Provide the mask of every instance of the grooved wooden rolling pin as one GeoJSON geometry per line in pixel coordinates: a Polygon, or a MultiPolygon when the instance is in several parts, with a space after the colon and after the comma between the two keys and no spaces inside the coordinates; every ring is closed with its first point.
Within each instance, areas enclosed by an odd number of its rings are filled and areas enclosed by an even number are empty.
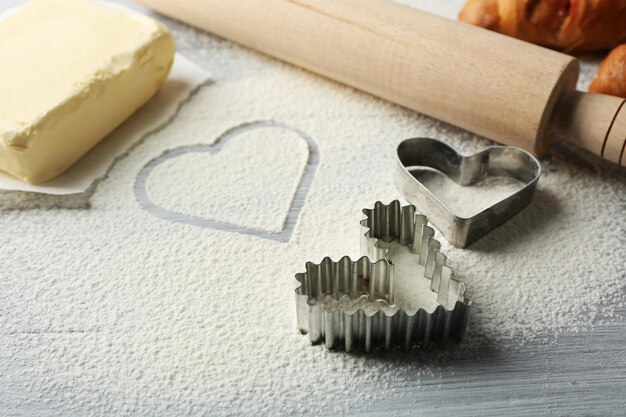
{"type": "Polygon", "coordinates": [[[572,57],[463,23],[450,20],[384,0],[139,0],[158,11],[244,45],[399,104],[474,132],[499,142],[520,147],[540,156],[558,136],[608,160],[626,166],[626,108],[624,99],[575,91],[580,64],[572,57]]]}

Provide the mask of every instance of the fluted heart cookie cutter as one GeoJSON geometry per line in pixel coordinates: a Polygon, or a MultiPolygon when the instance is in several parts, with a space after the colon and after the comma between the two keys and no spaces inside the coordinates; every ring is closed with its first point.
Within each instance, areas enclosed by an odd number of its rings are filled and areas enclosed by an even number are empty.
{"type": "Polygon", "coordinates": [[[465,285],[454,278],[454,271],[447,263],[447,257],[440,252],[440,243],[433,238],[434,232],[425,216],[416,213],[415,207],[411,205],[402,207],[397,200],[388,205],[377,202],[373,209],[364,209],[365,218],[361,222],[362,231],[361,250],[367,255],[355,261],[346,256],[336,262],[327,257],[318,264],[310,262],[306,263],[306,272],[295,274],[300,285],[296,290],[296,303],[298,326],[302,334],[308,334],[312,343],[324,343],[329,349],[342,347],[349,352],[359,349],[369,352],[378,347],[389,350],[396,346],[403,347],[407,350],[417,345],[425,347],[432,341],[450,339],[461,340],[465,332],[471,302],[465,298],[465,285]],[[397,298],[394,273],[397,264],[389,257],[391,245],[407,246],[417,262],[411,267],[415,274],[411,279],[420,280],[427,285],[420,288],[424,291],[418,303],[408,306],[396,302],[397,298]]]}
{"type": "Polygon", "coordinates": [[[425,214],[452,245],[463,248],[474,242],[512,218],[532,202],[535,189],[541,173],[541,167],[538,160],[529,153],[519,148],[508,146],[491,146],[471,156],[460,156],[454,149],[442,142],[429,138],[414,138],[402,141],[397,149],[396,185],[408,202],[416,205],[421,213],[425,214]],[[491,175],[512,177],[524,183],[523,187],[511,195],[471,217],[458,216],[411,173],[416,169],[425,167],[436,170],[444,174],[457,183],[465,186],[474,184],[491,175]]]}

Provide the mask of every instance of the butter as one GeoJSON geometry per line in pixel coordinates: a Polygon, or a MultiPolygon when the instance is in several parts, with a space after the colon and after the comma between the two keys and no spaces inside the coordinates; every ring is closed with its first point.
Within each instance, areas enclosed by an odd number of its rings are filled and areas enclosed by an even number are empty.
{"type": "Polygon", "coordinates": [[[0,152],[0,169],[26,182],[41,183],[62,173],[153,96],[166,79],[174,58],[175,47],[170,31],[162,24],[150,18],[131,12],[108,7],[89,0],[34,0],[0,20],[0,152]]]}

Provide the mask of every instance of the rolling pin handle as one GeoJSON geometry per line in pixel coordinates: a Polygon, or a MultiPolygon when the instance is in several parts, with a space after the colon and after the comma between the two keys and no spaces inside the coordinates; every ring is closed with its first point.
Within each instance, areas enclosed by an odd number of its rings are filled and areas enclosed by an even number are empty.
{"type": "Polygon", "coordinates": [[[613,96],[576,91],[564,94],[557,103],[558,108],[556,112],[557,118],[555,126],[558,135],[571,142],[605,159],[626,167],[626,100],[613,96]]]}

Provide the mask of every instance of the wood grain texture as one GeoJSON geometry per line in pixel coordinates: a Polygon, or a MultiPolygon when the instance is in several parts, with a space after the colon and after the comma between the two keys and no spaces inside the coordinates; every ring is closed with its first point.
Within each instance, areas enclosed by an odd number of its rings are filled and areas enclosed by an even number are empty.
{"type": "Polygon", "coordinates": [[[544,133],[557,90],[574,88],[578,67],[571,57],[541,48],[462,23],[452,21],[383,0],[296,0],[292,1],[274,0],[261,2],[206,0],[190,0],[183,3],[167,0],[141,0],[146,4],[164,13],[239,43],[394,102],[504,143],[516,145],[538,154],[544,150],[544,133]]]}
{"type": "Polygon", "coordinates": [[[557,137],[562,136],[613,162],[619,162],[619,151],[602,152],[615,114],[612,98],[587,100],[573,112],[569,98],[575,89],[579,70],[578,62],[569,56],[463,23],[439,17],[384,0],[269,0],[264,2],[205,0],[189,0],[183,3],[172,0],[139,0],[158,11],[241,44],[399,104],[505,144],[521,147],[537,155],[543,154],[557,137]]]}
{"type": "Polygon", "coordinates": [[[556,129],[579,146],[614,163],[625,166],[626,162],[623,158],[623,151],[626,140],[626,115],[625,100],[621,98],[607,95],[576,92],[571,92],[561,97],[559,104],[560,112],[555,124],[556,129]]]}

